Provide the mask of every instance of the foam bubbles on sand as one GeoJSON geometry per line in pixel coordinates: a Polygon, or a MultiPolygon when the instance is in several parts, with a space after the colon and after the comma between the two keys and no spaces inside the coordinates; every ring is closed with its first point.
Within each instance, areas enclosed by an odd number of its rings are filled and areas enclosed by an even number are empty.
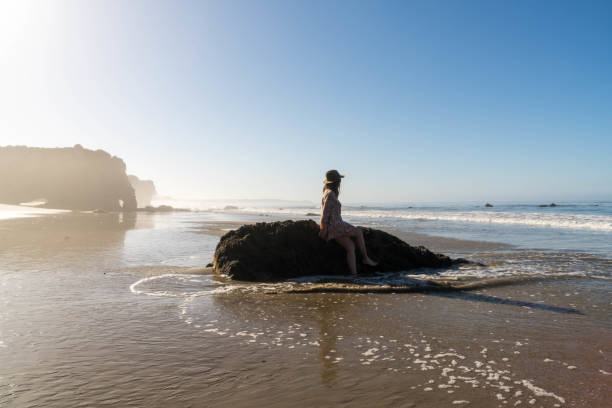
{"type": "MultiPolygon", "coordinates": [[[[386,337],[382,335],[350,335],[351,331],[338,333],[333,331],[334,326],[348,320],[341,314],[334,314],[331,326],[324,328],[307,322],[292,322],[275,315],[273,311],[257,306],[263,299],[261,295],[269,292],[282,293],[284,289],[308,283],[256,284],[230,284],[215,280],[213,276],[198,276],[186,274],[164,274],[140,279],[130,286],[131,293],[140,295],[182,298],[182,302],[178,305],[180,319],[188,326],[206,335],[221,336],[235,339],[242,344],[272,349],[282,348],[292,353],[303,353],[305,358],[314,354],[327,364],[348,366],[359,364],[365,370],[384,370],[395,375],[406,375],[410,378],[425,378],[420,384],[411,385],[410,389],[433,394],[440,393],[457,395],[453,405],[468,404],[471,389],[488,390],[492,403],[515,405],[552,399],[564,404],[565,398],[541,387],[532,379],[522,379],[512,368],[519,355],[518,349],[528,349],[530,341],[525,338],[480,340],[470,347],[444,347],[442,340],[407,326],[400,336],[386,337]],[[196,299],[212,295],[219,301],[234,305],[238,298],[241,305],[237,310],[249,309],[248,318],[230,319],[225,315],[218,316],[210,309],[201,309],[196,299]]],[[[320,305],[294,294],[292,298],[296,300],[303,299],[304,316],[315,316],[320,305]]],[[[351,302],[349,297],[338,297],[333,299],[325,298],[331,303],[351,302]]],[[[375,308],[381,300],[373,298],[370,305],[375,308]]],[[[576,368],[565,363],[568,370],[576,368]]],[[[600,370],[605,376],[610,373],[600,370]]]]}
{"type": "MultiPolygon", "coordinates": [[[[304,327],[298,324],[291,324],[284,328],[273,325],[268,326],[256,325],[252,328],[233,331],[229,328],[216,324],[204,331],[208,333],[245,339],[245,344],[256,344],[269,347],[284,347],[293,352],[316,349],[321,359],[332,364],[346,364],[357,363],[363,366],[382,369],[400,375],[413,375],[418,372],[430,379],[409,388],[427,393],[443,392],[448,393],[460,393],[464,387],[486,389],[491,390],[491,398],[498,402],[515,406],[523,403],[526,394],[531,395],[530,401],[538,402],[538,398],[551,398],[562,403],[566,402],[563,397],[539,387],[530,379],[520,379],[511,369],[512,357],[507,357],[499,363],[490,359],[483,361],[476,360],[467,364],[468,356],[454,348],[442,348],[440,340],[435,340],[419,332],[406,332],[408,342],[399,342],[395,339],[387,339],[382,336],[364,336],[348,339],[343,336],[333,336],[334,347],[330,348],[327,337],[330,333],[322,333],[311,327],[304,327]]],[[[466,352],[475,353],[481,356],[503,351],[481,346],[476,350],[466,352]]],[[[467,399],[455,399],[453,405],[470,404],[467,399]]],[[[526,347],[528,343],[522,339],[516,343],[513,347],[526,347]]]]}
{"type": "Polygon", "coordinates": [[[532,384],[530,381],[526,380],[522,380],[522,385],[526,387],[528,389],[533,392],[534,395],[539,396],[551,397],[556,399],[557,400],[562,403],[565,403],[565,399],[551,392],[549,392],[532,384]]]}

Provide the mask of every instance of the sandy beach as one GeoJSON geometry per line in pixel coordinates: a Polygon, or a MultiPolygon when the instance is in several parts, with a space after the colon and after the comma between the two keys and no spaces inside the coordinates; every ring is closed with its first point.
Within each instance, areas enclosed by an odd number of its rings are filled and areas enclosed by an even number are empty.
{"type": "MultiPolygon", "coordinates": [[[[121,406],[201,406],[276,406],[419,407],[466,406],[605,407],[610,399],[612,328],[610,320],[610,281],[568,276],[557,279],[512,284],[459,293],[288,293],[314,283],[258,284],[231,282],[211,274],[204,266],[210,261],[221,232],[262,218],[206,213],[143,214],[83,214],[73,213],[0,221],[0,296],[2,300],[0,334],[0,403],[6,407],[121,406]]],[[[508,262],[509,245],[404,234],[406,241],[500,265],[508,262]]]]}

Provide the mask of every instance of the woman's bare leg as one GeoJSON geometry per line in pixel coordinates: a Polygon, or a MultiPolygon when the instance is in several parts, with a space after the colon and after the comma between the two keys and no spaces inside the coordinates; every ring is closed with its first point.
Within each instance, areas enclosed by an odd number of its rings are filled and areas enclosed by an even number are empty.
{"type": "Polygon", "coordinates": [[[360,251],[362,256],[362,262],[365,264],[372,266],[376,266],[378,263],[369,258],[366,248],[362,230],[360,229],[356,229],[353,233],[352,235],[356,240],[360,251]]]}
{"type": "Polygon", "coordinates": [[[347,262],[349,267],[349,269],[352,275],[357,275],[356,261],[355,250],[355,245],[351,237],[347,236],[340,236],[335,238],[335,239],[346,251],[347,262]]]}

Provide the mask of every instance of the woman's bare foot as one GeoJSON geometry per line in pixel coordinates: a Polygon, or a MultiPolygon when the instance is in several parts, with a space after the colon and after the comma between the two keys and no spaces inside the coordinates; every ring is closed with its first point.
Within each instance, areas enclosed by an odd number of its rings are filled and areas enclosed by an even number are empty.
{"type": "Polygon", "coordinates": [[[379,263],[374,261],[368,257],[362,259],[362,263],[366,265],[373,266],[377,266],[378,264],[379,263]]]}

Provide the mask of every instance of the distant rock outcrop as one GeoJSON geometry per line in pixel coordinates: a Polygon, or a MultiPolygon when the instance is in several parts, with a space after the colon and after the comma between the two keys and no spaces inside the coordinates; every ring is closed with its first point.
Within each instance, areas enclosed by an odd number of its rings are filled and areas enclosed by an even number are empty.
{"type": "Polygon", "coordinates": [[[555,207],[559,206],[555,203],[550,203],[552,204],[542,204],[538,206],[540,207],[555,207]]]}
{"type": "Polygon", "coordinates": [[[151,202],[156,195],[157,197],[157,192],[153,181],[149,180],[140,180],[137,176],[133,175],[128,175],[128,179],[135,192],[137,204],[139,208],[143,208],[151,205],[151,202]]]}
{"type": "Polygon", "coordinates": [[[127,178],[125,162],[101,150],[94,151],[85,149],[79,144],[71,148],[39,148],[20,146],[12,146],[0,147],[0,203],[16,204],[45,199],[44,207],[79,210],[91,210],[98,209],[109,211],[134,210],[137,206],[134,191],[127,178]]]}
{"type": "MultiPolygon", "coordinates": [[[[344,249],[334,241],[327,242],[318,237],[319,227],[312,219],[302,221],[290,221],[245,225],[224,235],[218,244],[213,259],[213,265],[216,272],[227,275],[233,279],[251,281],[276,281],[310,275],[348,275],[348,268],[344,249]]],[[[360,227],[363,231],[369,255],[380,263],[375,267],[368,267],[358,262],[358,273],[403,271],[419,268],[433,268],[448,267],[454,264],[469,262],[462,259],[454,260],[444,255],[431,252],[424,247],[413,247],[396,237],[383,231],[360,227]]]]}
{"type": "Polygon", "coordinates": [[[142,208],[138,208],[138,210],[136,211],[143,212],[149,212],[153,213],[158,212],[188,212],[192,211],[190,209],[180,208],[175,208],[171,206],[167,205],[162,205],[155,207],[151,206],[147,206],[142,208]]]}
{"type": "Polygon", "coordinates": [[[484,207],[491,208],[493,207],[493,205],[489,203],[486,203],[484,206],[484,207]]]}

